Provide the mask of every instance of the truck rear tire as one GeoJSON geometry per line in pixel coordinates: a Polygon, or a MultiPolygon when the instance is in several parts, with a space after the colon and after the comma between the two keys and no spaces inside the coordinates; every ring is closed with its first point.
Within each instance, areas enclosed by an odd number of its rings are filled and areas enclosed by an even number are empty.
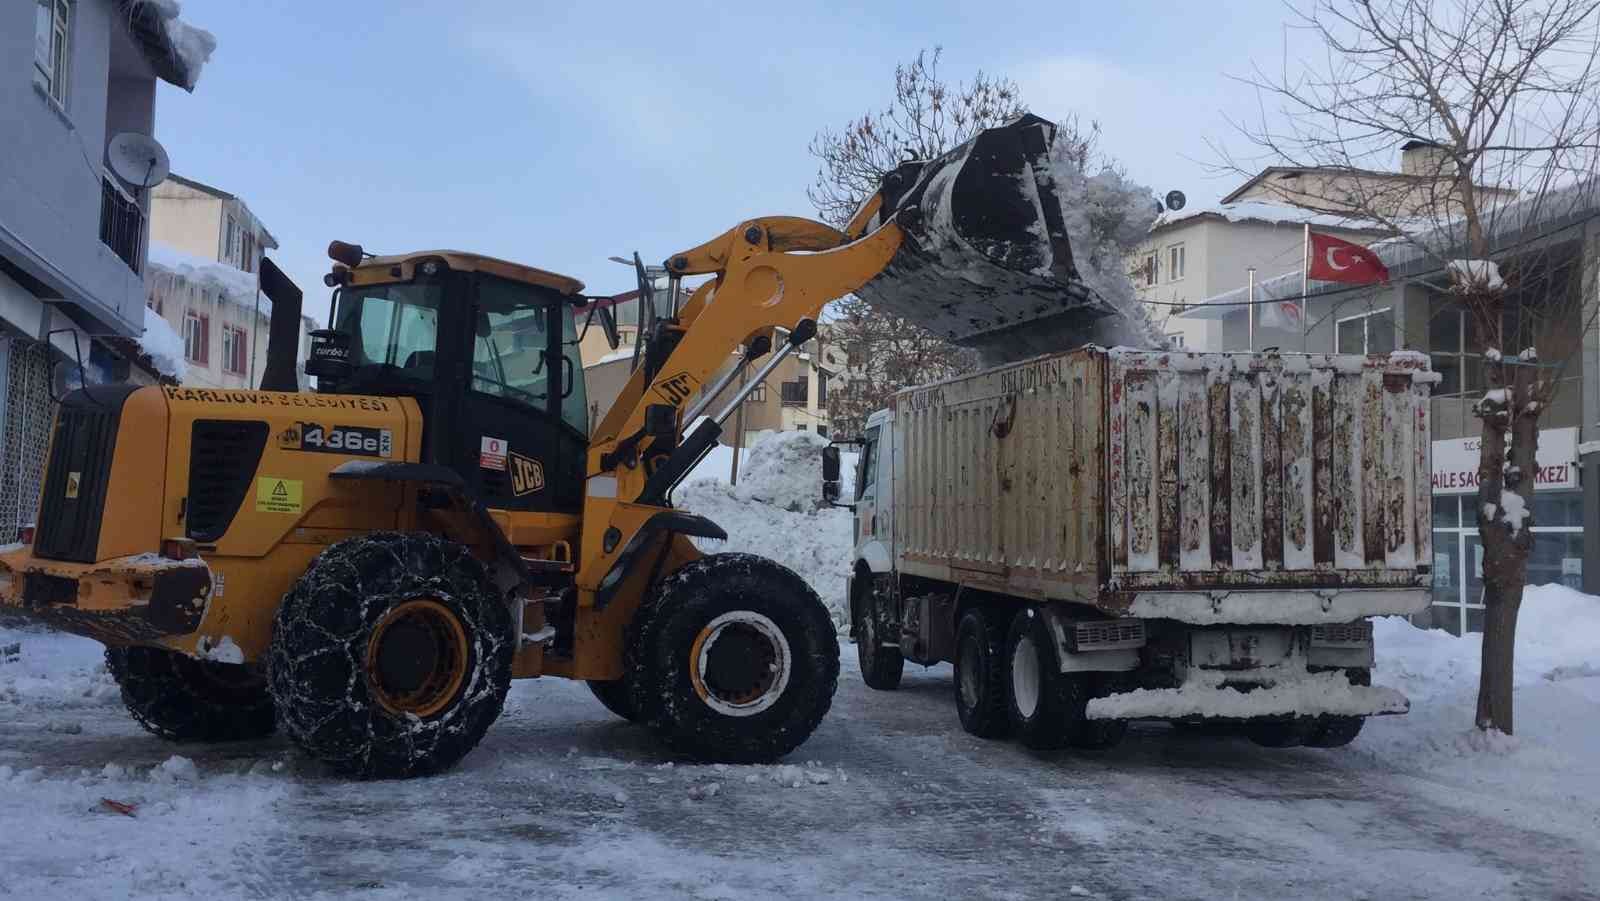
{"type": "Polygon", "coordinates": [[[858,606],[860,610],[855,626],[858,659],[863,681],[869,688],[885,691],[895,690],[899,687],[903,675],[904,659],[898,647],[884,646],[878,606],[880,599],[877,588],[878,576],[867,582],[866,595],[858,606]]]}
{"type": "Polygon", "coordinates": [[[240,664],[228,664],[198,660],[170,649],[146,646],[108,647],[104,653],[108,669],[120,688],[122,700],[133,718],[145,729],[165,739],[180,742],[216,742],[262,738],[273,733],[275,726],[273,704],[264,677],[240,664]]]}
{"type": "Polygon", "coordinates": [[[1366,718],[1357,716],[1325,716],[1320,718],[1305,741],[1305,745],[1309,747],[1328,749],[1342,747],[1351,743],[1362,731],[1366,718]]]}
{"type": "Polygon", "coordinates": [[[1083,732],[1085,706],[1087,702],[1087,682],[1062,673],[1054,639],[1043,616],[1033,607],[1026,607],[1013,616],[1004,645],[1010,672],[1005,697],[1010,721],[1023,744],[1037,750],[1049,750],[1063,747],[1083,732]]]}
{"type": "Polygon", "coordinates": [[[811,735],[829,709],[839,678],[839,646],[835,627],[823,603],[802,577],[772,561],[744,553],[706,555],[669,575],[634,616],[625,647],[625,665],[633,686],[633,707],[669,747],[696,760],[740,764],[773,762],[794,750],[811,735]]]}
{"type": "Polygon", "coordinates": [[[1297,747],[1307,743],[1315,728],[1315,721],[1309,718],[1299,717],[1293,719],[1283,720],[1249,720],[1244,727],[1244,733],[1251,741],[1260,746],[1270,748],[1288,748],[1297,747]]]}
{"type": "Polygon", "coordinates": [[[345,774],[363,778],[401,778],[435,773],[450,767],[474,748],[501,711],[509,685],[513,653],[511,613],[480,564],[465,547],[430,534],[380,532],[336,543],[319,555],[286,595],[276,615],[269,658],[269,682],[279,718],[290,738],[307,753],[345,774]]]}
{"type": "Polygon", "coordinates": [[[1006,712],[1008,669],[1004,653],[1004,633],[1001,625],[993,621],[993,617],[980,608],[972,608],[962,616],[957,629],[954,668],[954,693],[959,717],[964,729],[974,735],[986,738],[1000,738],[1009,733],[1011,725],[1006,712]]]}
{"type": "Polygon", "coordinates": [[[630,723],[639,721],[638,710],[633,706],[632,689],[625,678],[612,681],[587,680],[587,685],[592,694],[598,699],[607,710],[630,723]]]}

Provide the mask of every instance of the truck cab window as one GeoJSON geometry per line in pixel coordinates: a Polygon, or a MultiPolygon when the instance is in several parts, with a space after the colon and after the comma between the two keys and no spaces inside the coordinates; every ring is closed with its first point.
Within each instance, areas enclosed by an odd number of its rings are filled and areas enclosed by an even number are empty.
{"type": "Polygon", "coordinates": [[[874,427],[868,430],[860,457],[856,496],[858,500],[874,493],[877,470],[877,452],[880,435],[880,427],[874,427]]]}

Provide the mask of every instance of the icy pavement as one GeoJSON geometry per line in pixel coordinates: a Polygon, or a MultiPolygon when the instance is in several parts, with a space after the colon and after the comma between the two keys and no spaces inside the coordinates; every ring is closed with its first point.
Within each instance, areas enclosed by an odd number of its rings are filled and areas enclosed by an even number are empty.
{"type": "Polygon", "coordinates": [[[145,734],[125,715],[91,641],[0,627],[0,896],[23,898],[223,897],[482,898],[500,894],[549,898],[1149,898],[1153,897],[1442,898],[1600,898],[1600,655],[1575,644],[1564,667],[1546,671],[1536,652],[1518,694],[1519,736],[1486,741],[1470,729],[1470,679],[1460,682],[1473,643],[1400,625],[1385,629],[1391,653],[1406,655],[1384,676],[1414,696],[1414,714],[1377,721],[1347,750],[1266,751],[1240,740],[1137,725],[1115,753],[1035,755],[1016,744],[973,739],[956,722],[948,667],[909,670],[898,693],[874,693],[861,685],[851,645],[832,714],[786,766],[704,767],[670,761],[644,731],[609,716],[581,685],[550,679],[516,683],[503,718],[460,768],[432,780],[358,784],[334,779],[279,740],[223,746],[176,746],[145,734]],[[133,805],[131,818],[103,800],[133,805]]]}

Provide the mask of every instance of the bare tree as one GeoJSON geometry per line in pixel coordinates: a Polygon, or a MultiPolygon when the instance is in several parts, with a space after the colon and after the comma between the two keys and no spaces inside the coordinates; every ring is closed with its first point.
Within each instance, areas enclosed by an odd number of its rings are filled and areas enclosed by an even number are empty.
{"type": "MultiPolygon", "coordinates": [[[[1485,627],[1476,722],[1479,728],[1513,732],[1512,675],[1516,624],[1534,537],[1530,531],[1539,424],[1594,318],[1596,245],[1585,225],[1600,215],[1596,159],[1600,152],[1600,3],[1595,0],[1313,0],[1292,8],[1283,65],[1276,71],[1256,67],[1246,79],[1264,98],[1260,120],[1235,125],[1261,157],[1283,165],[1321,170],[1285,198],[1301,205],[1384,223],[1406,244],[1385,252],[1448,284],[1445,296],[1463,311],[1480,347],[1482,397],[1472,408],[1482,423],[1476,519],[1484,549],[1485,627]],[[1401,146],[1413,151],[1406,178],[1375,170],[1401,146]]],[[[1229,168],[1248,170],[1224,151],[1229,168]]]]}

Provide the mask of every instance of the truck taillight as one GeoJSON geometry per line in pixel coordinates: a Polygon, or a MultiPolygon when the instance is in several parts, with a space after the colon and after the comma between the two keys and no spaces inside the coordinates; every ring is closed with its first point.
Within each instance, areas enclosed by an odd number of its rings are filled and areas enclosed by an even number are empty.
{"type": "Polygon", "coordinates": [[[20,527],[18,534],[18,542],[27,545],[33,545],[35,538],[35,525],[29,524],[20,527]]]}

